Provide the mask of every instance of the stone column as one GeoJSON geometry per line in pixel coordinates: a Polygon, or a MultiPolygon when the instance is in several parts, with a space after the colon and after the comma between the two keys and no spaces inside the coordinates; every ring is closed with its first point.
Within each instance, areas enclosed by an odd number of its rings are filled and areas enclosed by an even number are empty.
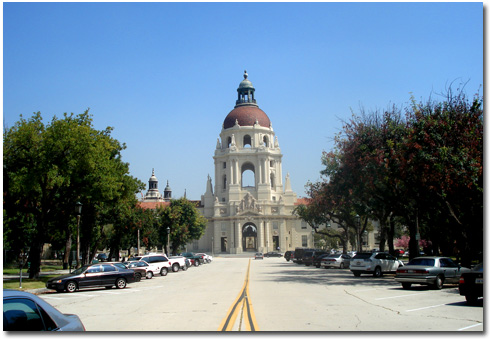
{"type": "Polygon", "coordinates": [[[263,251],[264,246],[263,243],[263,230],[264,232],[263,221],[262,223],[261,221],[257,223],[257,247],[258,251],[264,252],[263,251]]]}
{"type": "Polygon", "coordinates": [[[286,230],[286,221],[284,220],[280,222],[279,229],[279,243],[280,251],[283,252],[287,249],[286,238],[287,235],[286,230]]]}
{"type": "Polygon", "coordinates": [[[242,243],[242,237],[241,224],[240,222],[236,222],[235,239],[236,254],[237,253],[241,253],[243,252],[242,243]]]}
{"type": "Polygon", "coordinates": [[[266,221],[264,221],[265,237],[265,252],[269,252],[271,250],[269,250],[271,245],[270,232],[270,222],[266,221]]]}

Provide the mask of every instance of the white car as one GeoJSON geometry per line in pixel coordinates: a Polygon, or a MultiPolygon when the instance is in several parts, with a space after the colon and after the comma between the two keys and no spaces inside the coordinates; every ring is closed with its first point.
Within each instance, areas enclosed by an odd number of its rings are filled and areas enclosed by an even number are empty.
{"type": "Polygon", "coordinates": [[[357,253],[351,261],[350,264],[350,270],[353,272],[354,276],[359,276],[362,274],[371,274],[375,277],[380,277],[384,273],[395,273],[401,263],[393,256],[387,253],[382,252],[378,252],[366,253],[357,253]]]}
{"type": "Polygon", "coordinates": [[[175,273],[176,272],[180,270],[178,269],[187,270],[186,259],[185,257],[181,256],[170,256],[169,259],[171,262],[172,269],[175,273]]]}
{"type": "Polygon", "coordinates": [[[213,258],[212,256],[204,253],[198,253],[194,255],[202,255],[204,259],[205,263],[209,263],[212,262],[213,258]]]}
{"type": "Polygon", "coordinates": [[[27,292],[5,289],[3,291],[3,331],[85,331],[84,326],[78,316],[73,314],[66,314],[62,313],[39,297],[33,294],[27,292]]]}
{"type": "Polygon", "coordinates": [[[151,270],[147,272],[147,278],[151,278],[154,274],[159,274],[162,276],[166,276],[169,270],[169,267],[173,269],[172,265],[172,261],[167,258],[164,254],[148,254],[150,255],[135,256],[129,259],[129,261],[144,261],[149,264],[151,270]]]}

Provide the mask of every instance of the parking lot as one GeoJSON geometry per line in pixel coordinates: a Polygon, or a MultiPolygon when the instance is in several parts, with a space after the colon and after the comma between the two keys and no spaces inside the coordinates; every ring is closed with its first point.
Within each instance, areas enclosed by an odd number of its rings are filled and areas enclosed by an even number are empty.
{"type": "MultiPolygon", "coordinates": [[[[441,290],[432,290],[424,286],[416,286],[406,291],[393,279],[395,275],[385,275],[379,279],[365,274],[355,278],[348,269],[320,269],[288,262],[283,258],[266,258],[260,261],[247,258],[216,257],[212,263],[182,271],[128,285],[124,290],[89,289],[70,294],[52,292],[40,296],[61,311],[78,314],[88,331],[217,331],[248,278],[248,297],[253,309],[253,315],[260,331],[463,331],[483,331],[483,302],[476,306],[468,306],[455,285],[445,287],[441,290]],[[250,262],[250,273],[246,274],[250,262]]],[[[242,325],[243,317],[242,312],[237,318],[233,330],[246,330],[242,325]]]]}

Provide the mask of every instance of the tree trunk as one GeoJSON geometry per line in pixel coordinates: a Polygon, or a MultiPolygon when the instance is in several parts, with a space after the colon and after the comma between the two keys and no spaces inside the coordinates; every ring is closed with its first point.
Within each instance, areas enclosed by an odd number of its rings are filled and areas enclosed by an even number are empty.
{"type": "Polygon", "coordinates": [[[69,265],[69,260],[72,242],[72,235],[69,229],[67,231],[67,235],[65,243],[65,250],[63,258],[63,269],[68,269],[69,265]]]}

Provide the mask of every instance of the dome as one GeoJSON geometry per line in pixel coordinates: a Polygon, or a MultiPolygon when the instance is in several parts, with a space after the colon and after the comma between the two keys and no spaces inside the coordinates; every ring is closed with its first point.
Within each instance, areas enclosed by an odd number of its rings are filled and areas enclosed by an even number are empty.
{"type": "Polygon", "coordinates": [[[257,120],[260,126],[270,128],[271,124],[270,120],[266,113],[256,106],[254,105],[244,105],[235,107],[226,117],[223,124],[223,128],[226,129],[233,127],[237,121],[240,126],[253,126],[257,120]]]}
{"type": "Polygon", "coordinates": [[[248,79],[244,79],[244,80],[240,82],[239,87],[239,89],[242,89],[247,88],[254,89],[253,85],[252,84],[248,79]]]}

